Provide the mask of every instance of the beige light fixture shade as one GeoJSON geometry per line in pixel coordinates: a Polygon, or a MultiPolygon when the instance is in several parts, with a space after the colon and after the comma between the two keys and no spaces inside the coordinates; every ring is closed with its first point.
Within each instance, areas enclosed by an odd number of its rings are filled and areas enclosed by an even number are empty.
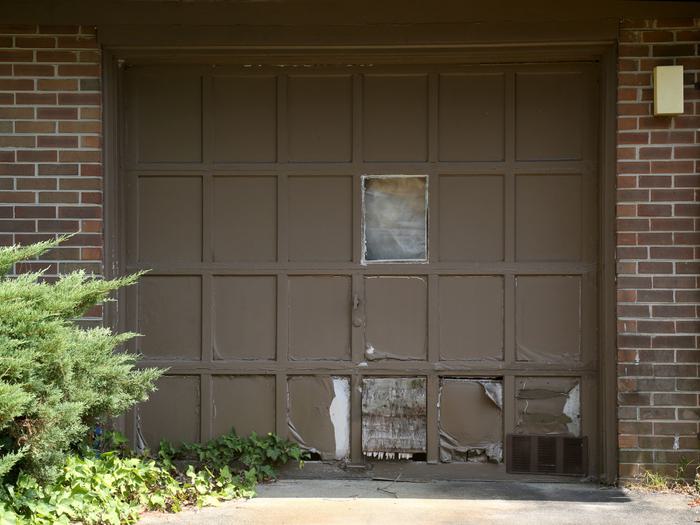
{"type": "Polygon", "coordinates": [[[684,109],[683,76],[683,66],[679,65],[675,66],[655,66],[653,72],[654,106],[654,115],[678,115],[683,113],[684,109]]]}

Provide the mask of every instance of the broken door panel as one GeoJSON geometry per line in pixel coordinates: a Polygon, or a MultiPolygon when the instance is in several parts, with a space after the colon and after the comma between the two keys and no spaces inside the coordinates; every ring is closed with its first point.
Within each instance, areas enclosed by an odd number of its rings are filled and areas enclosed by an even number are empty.
{"type": "Polygon", "coordinates": [[[212,285],[213,295],[213,344],[214,360],[236,359],[249,359],[270,360],[275,358],[276,348],[276,276],[214,276],[212,285]]]}
{"type": "Polygon", "coordinates": [[[290,437],[304,448],[319,455],[324,460],[341,460],[349,457],[350,443],[350,382],[348,377],[314,376],[293,376],[288,379],[287,420],[290,437]]]}
{"type": "Polygon", "coordinates": [[[427,261],[427,176],[365,176],[363,180],[362,189],[363,193],[364,261],[427,261]]]}
{"type": "Polygon", "coordinates": [[[504,290],[503,277],[487,276],[439,276],[439,309],[440,359],[445,360],[501,360],[503,356],[504,324],[504,290]]]}
{"type": "Polygon", "coordinates": [[[502,382],[498,380],[484,379],[471,379],[443,378],[440,385],[438,422],[440,439],[440,459],[444,462],[501,462],[503,453],[503,413],[502,382]]]}
{"type": "Polygon", "coordinates": [[[200,438],[200,376],[176,375],[162,376],[157,382],[157,389],[152,393],[147,401],[138,405],[136,411],[136,430],[137,448],[141,450],[148,448],[156,451],[161,440],[165,439],[174,443],[191,442],[198,442],[200,438]]]}
{"type": "Polygon", "coordinates": [[[334,360],[348,360],[350,356],[351,280],[349,276],[290,276],[289,281],[289,356],[291,360],[311,359],[334,360]]]}
{"type": "Polygon", "coordinates": [[[521,276],[516,276],[516,352],[518,361],[530,361],[543,363],[579,361],[581,356],[581,329],[582,325],[581,276],[554,275],[542,276],[521,276]]]}
{"type": "Polygon", "coordinates": [[[525,434],[568,434],[580,437],[581,419],[580,392],[580,382],[579,378],[557,377],[521,377],[517,379],[516,392],[516,425],[515,432],[525,434]]]}
{"type": "Polygon", "coordinates": [[[212,380],[212,438],[230,432],[233,427],[239,436],[249,436],[253,431],[260,435],[264,435],[275,430],[275,377],[260,375],[232,376],[224,375],[213,375],[212,380]]]}
{"type": "Polygon", "coordinates": [[[364,378],[362,390],[362,450],[365,455],[380,459],[401,459],[415,453],[424,453],[426,449],[426,379],[422,377],[411,377],[386,378],[364,378]]]}
{"type": "Polygon", "coordinates": [[[386,277],[367,277],[365,281],[366,315],[365,358],[369,360],[391,359],[402,360],[421,360],[426,358],[427,348],[427,282],[425,278],[416,276],[390,276],[386,277]]]}

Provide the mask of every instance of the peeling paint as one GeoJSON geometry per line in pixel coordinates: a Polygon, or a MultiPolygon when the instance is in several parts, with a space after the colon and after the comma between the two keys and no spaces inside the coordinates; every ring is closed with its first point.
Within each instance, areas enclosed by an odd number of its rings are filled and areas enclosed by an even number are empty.
{"type": "Polygon", "coordinates": [[[495,403],[498,408],[502,410],[503,406],[503,392],[502,383],[498,382],[490,381],[479,381],[483,388],[486,395],[495,403]]]}
{"type": "Polygon", "coordinates": [[[329,411],[331,422],[334,428],[335,444],[335,459],[343,459],[349,456],[350,430],[350,386],[347,378],[333,377],[334,397],[330,405],[329,411]]]}
{"type": "Polygon", "coordinates": [[[503,395],[502,382],[497,380],[453,378],[443,378],[440,384],[438,407],[438,420],[440,443],[440,461],[445,462],[459,462],[500,463],[503,459],[503,436],[502,417],[503,395]]]}
{"type": "Polygon", "coordinates": [[[348,458],[350,447],[350,383],[348,377],[312,376],[293,376],[288,379],[288,398],[287,423],[289,436],[303,448],[318,455],[324,460],[340,460],[348,458]]]}
{"type": "Polygon", "coordinates": [[[517,419],[515,432],[525,434],[568,434],[576,436],[580,436],[580,384],[578,378],[550,377],[519,378],[516,391],[517,419]]]}
{"type": "Polygon", "coordinates": [[[370,344],[368,344],[365,353],[365,357],[368,361],[383,360],[389,359],[394,360],[400,360],[407,361],[414,360],[414,358],[409,356],[404,356],[396,354],[389,352],[384,352],[378,351],[370,344]]]}
{"type": "Polygon", "coordinates": [[[569,391],[568,396],[563,408],[563,413],[571,420],[567,424],[567,428],[572,435],[576,436],[580,435],[580,385],[577,384],[569,391]]]}

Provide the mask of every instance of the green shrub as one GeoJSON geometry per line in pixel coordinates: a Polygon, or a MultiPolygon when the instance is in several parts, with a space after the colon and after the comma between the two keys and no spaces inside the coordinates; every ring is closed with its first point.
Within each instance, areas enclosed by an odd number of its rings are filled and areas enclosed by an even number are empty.
{"type": "Polygon", "coordinates": [[[42,280],[42,272],[29,273],[13,277],[7,275],[15,263],[37,256],[60,243],[61,239],[23,247],[0,248],[0,481],[13,481],[19,470],[43,482],[53,480],[61,471],[67,453],[78,445],[94,425],[124,412],[136,403],[146,399],[161,372],[154,369],[136,370],[134,366],[138,356],[114,350],[136,334],[114,334],[107,328],[83,328],[75,322],[95,305],[107,300],[109,294],[117,288],[135,283],[139,275],[113,280],[103,280],[78,271],[64,276],[53,283],[42,280]]]}

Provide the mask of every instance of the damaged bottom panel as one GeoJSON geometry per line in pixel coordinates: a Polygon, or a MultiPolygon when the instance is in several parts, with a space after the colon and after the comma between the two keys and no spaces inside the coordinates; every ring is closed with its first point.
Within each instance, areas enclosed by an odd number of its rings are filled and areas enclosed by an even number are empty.
{"type": "Polygon", "coordinates": [[[287,421],[290,437],[310,452],[318,454],[322,460],[341,460],[349,457],[350,443],[350,383],[348,377],[312,376],[295,376],[288,379],[287,421]]]}
{"type": "Polygon", "coordinates": [[[440,441],[440,461],[445,462],[486,462],[501,463],[503,456],[503,449],[502,382],[490,379],[473,379],[443,378],[440,385],[438,422],[440,441]]]}
{"type": "Polygon", "coordinates": [[[558,377],[522,377],[517,379],[516,394],[517,401],[516,406],[517,422],[515,432],[521,434],[569,434],[575,436],[580,436],[581,417],[580,396],[580,382],[578,378],[558,377]]]}
{"type": "Polygon", "coordinates": [[[426,453],[426,378],[364,378],[362,390],[362,450],[365,455],[379,459],[410,459],[414,453],[426,453]]]}

